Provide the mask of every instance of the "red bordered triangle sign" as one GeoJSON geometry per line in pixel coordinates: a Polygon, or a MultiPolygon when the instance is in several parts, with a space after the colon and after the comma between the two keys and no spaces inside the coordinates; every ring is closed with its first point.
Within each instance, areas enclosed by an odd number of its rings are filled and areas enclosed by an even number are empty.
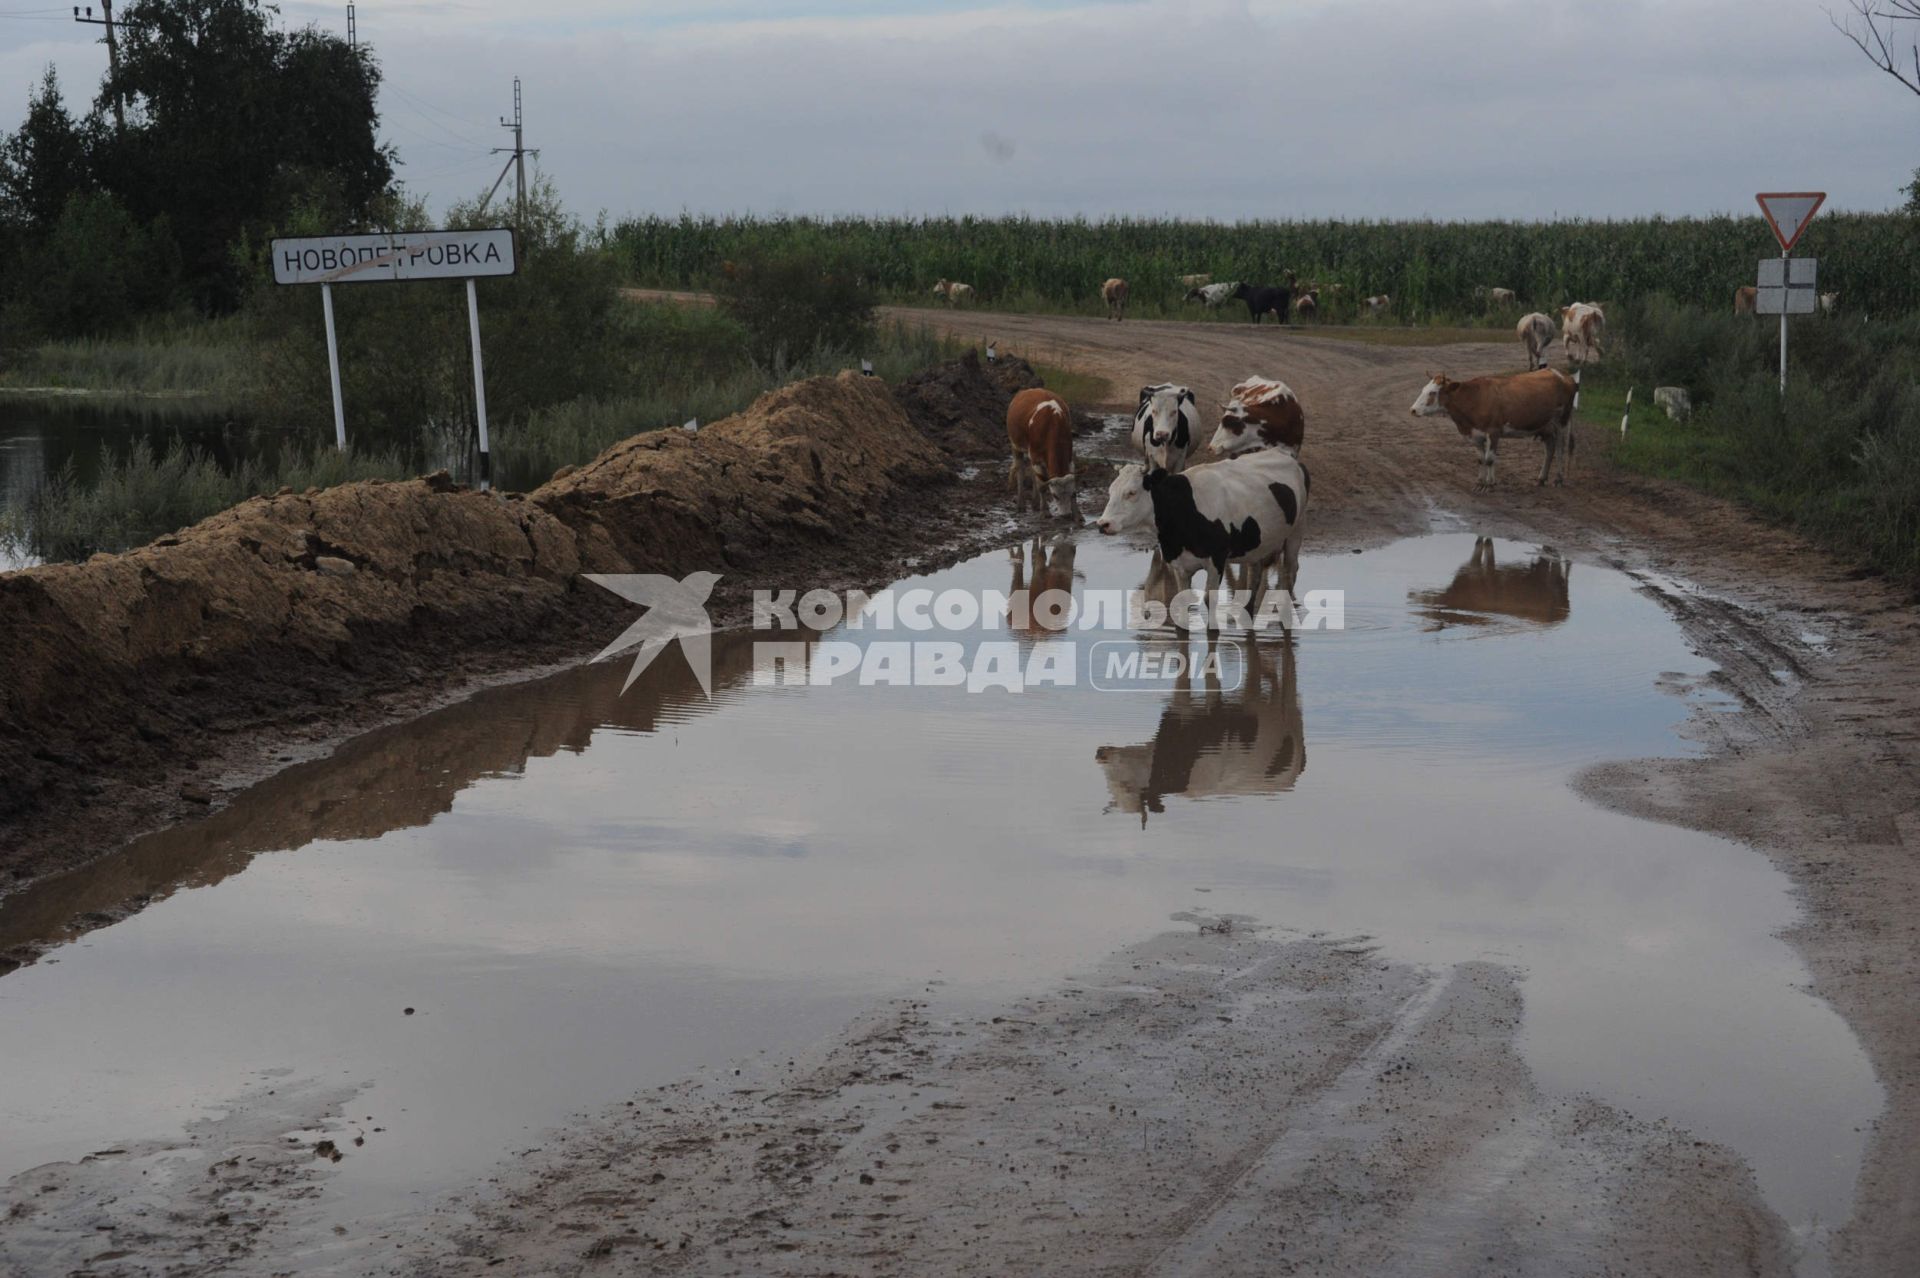
{"type": "Polygon", "coordinates": [[[1814,217],[1826,197],[1824,192],[1775,193],[1757,193],[1756,200],[1784,252],[1790,252],[1814,217]]]}

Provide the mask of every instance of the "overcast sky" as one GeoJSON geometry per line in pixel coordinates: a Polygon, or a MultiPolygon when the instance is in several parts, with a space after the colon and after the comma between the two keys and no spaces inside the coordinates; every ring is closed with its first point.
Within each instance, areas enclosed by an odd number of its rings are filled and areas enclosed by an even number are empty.
{"type": "MultiPolygon", "coordinates": [[[[1920,161],[1920,101],[1874,68],[1832,28],[1819,0],[760,0],[444,0],[364,0],[357,27],[384,62],[383,129],[405,161],[401,176],[436,209],[492,183],[515,74],[523,78],[528,141],[570,205],[585,213],[710,212],[1139,214],[1218,218],[1619,216],[1752,210],[1756,189],[1826,189],[1830,208],[1886,209],[1920,161]]],[[[45,0],[0,0],[0,122],[16,124],[42,67],[56,64],[73,100],[92,97],[106,53],[45,0]]],[[[344,30],[343,3],[283,5],[286,20],[344,30]]]]}

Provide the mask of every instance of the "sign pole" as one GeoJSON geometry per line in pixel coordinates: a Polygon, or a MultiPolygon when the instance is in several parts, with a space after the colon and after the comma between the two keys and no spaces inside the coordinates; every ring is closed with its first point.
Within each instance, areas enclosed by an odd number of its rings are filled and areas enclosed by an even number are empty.
{"type": "MultiPolygon", "coordinates": [[[[1788,315],[1784,305],[1779,318],[1780,334],[1779,388],[1782,395],[1786,392],[1787,375],[1788,315]]],[[[1790,256],[1790,252],[1782,250],[1783,280],[1790,280],[1790,269],[1786,264],[1790,256]]]]}
{"type": "Polygon", "coordinates": [[[347,443],[344,421],[342,390],[331,287],[329,283],[322,283],[322,291],[325,332],[329,362],[333,409],[337,449],[346,451],[347,443]]]}
{"type": "Polygon", "coordinates": [[[480,492],[488,491],[491,483],[491,466],[481,342],[477,308],[477,292],[475,278],[467,277],[466,288],[469,312],[479,450],[480,492]]]}

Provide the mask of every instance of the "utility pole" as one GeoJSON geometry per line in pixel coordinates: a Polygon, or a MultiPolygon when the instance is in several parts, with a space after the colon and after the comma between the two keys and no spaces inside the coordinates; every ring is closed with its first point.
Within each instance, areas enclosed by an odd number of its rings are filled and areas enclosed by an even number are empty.
{"type": "Polygon", "coordinates": [[[346,21],[347,39],[350,49],[357,49],[357,34],[355,4],[350,0],[346,7],[346,21]]]}
{"type": "Polygon", "coordinates": [[[514,80],[514,103],[512,120],[501,117],[500,124],[513,132],[514,142],[512,148],[493,148],[493,154],[506,153],[509,158],[494,186],[480,206],[483,210],[511,168],[516,174],[516,225],[524,229],[526,192],[524,160],[528,152],[523,144],[523,125],[521,81],[517,76],[514,80]]]}
{"type": "Polygon", "coordinates": [[[118,81],[118,58],[117,41],[111,5],[111,0],[101,0],[102,18],[94,19],[92,7],[87,5],[84,18],[78,5],[73,7],[74,20],[81,25],[95,25],[104,27],[104,41],[109,51],[110,77],[115,84],[112,101],[117,130],[125,132],[124,112],[118,81]]]}

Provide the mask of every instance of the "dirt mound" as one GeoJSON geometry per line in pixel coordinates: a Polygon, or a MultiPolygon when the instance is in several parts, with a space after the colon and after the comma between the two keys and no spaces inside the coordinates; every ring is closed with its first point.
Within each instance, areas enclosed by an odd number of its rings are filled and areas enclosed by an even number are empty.
{"type": "Polygon", "coordinates": [[[374,694],[404,689],[488,651],[521,668],[577,653],[614,635],[631,608],[579,578],[582,572],[723,572],[730,580],[716,602],[742,596],[754,573],[807,561],[868,566],[903,540],[885,526],[896,499],[951,477],[938,451],[913,428],[883,383],[847,374],[790,385],[696,434],[665,430],[631,439],[528,496],[460,491],[442,476],[407,482],[372,481],[253,499],[143,549],[0,575],[0,865],[26,878],[21,849],[33,841],[36,860],[73,861],[87,854],[84,813],[105,799],[142,806],[147,821],[180,814],[210,797],[186,772],[240,731],[322,719],[374,694]]]}
{"type": "Polygon", "coordinates": [[[1000,457],[1006,452],[1006,409],[1016,391],[1044,384],[1027,360],[1014,356],[1003,356],[991,365],[985,364],[976,351],[968,350],[960,359],[910,376],[901,382],[893,394],[913,424],[948,456],[958,458],[1000,457]]]}

